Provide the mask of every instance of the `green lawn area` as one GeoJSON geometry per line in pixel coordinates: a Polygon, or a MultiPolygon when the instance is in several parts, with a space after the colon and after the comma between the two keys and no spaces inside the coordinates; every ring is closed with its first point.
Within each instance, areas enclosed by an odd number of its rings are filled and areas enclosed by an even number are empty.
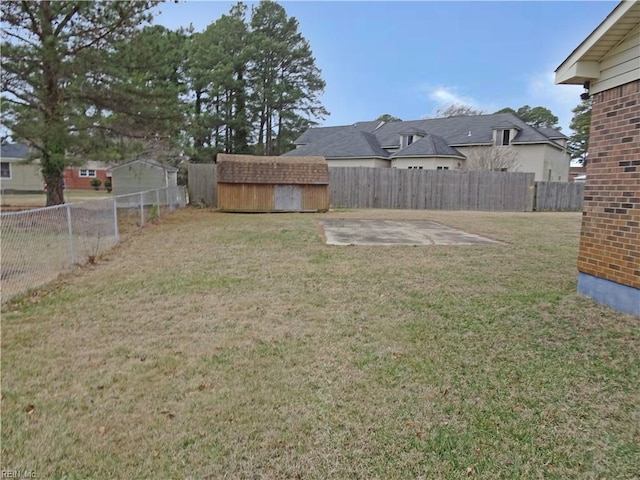
{"type": "MultiPolygon", "coordinates": [[[[4,194],[0,195],[0,207],[26,207],[37,208],[46,206],[46,194],[44,191],[39,194],[4,194]]],[[[113,195],[105,190],[96,191],[94,190],[70,189],[64,190],[64,198],[67,203],[72,203],[98,199],[105,198],[113,195]]]]}
{"type": "Polygon", "coordinates": [[[576,260],[581,214],[362,210],[340,210],[323,214],[232,215],[187,207],[133,234],[94,265],[64,277],[44,290],[2,306],[2,470],[35,470],[39,478],[438,479],[639,478],[640,454],[640,323],[637,317],[617,313],[576,294],[576,260]],[[504,244],[473,246],[326,246],[316,221],[321,218],[427,220],[499,240],[504,244]]]}

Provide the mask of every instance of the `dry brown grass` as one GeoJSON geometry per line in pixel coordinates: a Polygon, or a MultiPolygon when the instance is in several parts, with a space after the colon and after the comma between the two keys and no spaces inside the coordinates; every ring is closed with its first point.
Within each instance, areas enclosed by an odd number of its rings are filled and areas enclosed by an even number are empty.
{"type": "Polygon", "coordinates": [[[600,307],[574,294],[580,214],[555,214],[360,210],[321,214],[235,215],[186,208],[134,234],[95,265],[63,279],[45,291],[2,308],[2,470],[35,470],[41,478],[436,478],[637,478],[639,463],[640,348],[638,319],[600,307]],[[333,247],[324,245],[316,218],[335,218],[431,220],[506,242],[503,246],[333,247]]]}

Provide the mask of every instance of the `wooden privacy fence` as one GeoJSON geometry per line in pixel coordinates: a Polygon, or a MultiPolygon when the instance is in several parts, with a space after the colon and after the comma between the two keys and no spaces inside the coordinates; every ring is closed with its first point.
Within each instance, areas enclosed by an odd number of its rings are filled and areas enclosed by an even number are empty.
{"type": "MultiPolygon", "coordinates": [[[[581,211],[584,185],[579,183],[545,182],[534,182],[534,173],[414,170],[359,167],[329,167],[329,198],[331,207],[342,208],[434,209],[445,210],[532,211],[581,211]]],[[[191,204],[217,207],[217,170],[215,164],[189,164],[188,192],[191,204]]]]}
{"type": "Polygon", "coordinates": [[[191,205],[198,205],[211,207],[215,207],[217,203],[217,169],[216,164],[198,164],[190,163],[188,166],[188,192],[191,205]]]}
{"type": "Polygon", "coordinates": [[[330,201],[332,207],[355,208],[462,210],[517,211],[533,211],[534,173],[425,170],[388,169],[360,167],[330,167],[330,201]]]}
{"type": "Polygon", "coordinates": [[[535,210],[540,211],[582,211],[583,198],[584,194],[584,183],[548,182],[536,182],[535,210]]]}

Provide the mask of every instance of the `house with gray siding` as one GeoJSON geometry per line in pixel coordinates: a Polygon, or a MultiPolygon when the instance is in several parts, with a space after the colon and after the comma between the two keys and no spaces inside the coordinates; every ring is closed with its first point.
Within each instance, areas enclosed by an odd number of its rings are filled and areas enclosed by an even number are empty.
{"type": "Polygon", "coordinates": [[[113,167],[109,171],[112,177],[112,184],[114,195],[123,195],[164,188],[177,185],[177,169],[173,167],[168,167],[152,160],[135,160],[113,167]]]}
{"type": "Polygon", "coordinates": [[[43,178],[40,169],[40,163],[38,159],[28,162],[32,154],[32,152],[27,145],[20,143],[12,143],[0,145],[0,190],[4,193],[18,192],[23,193],[42,193],[44,186],[43,178]]]}
{"type": "Polygon", "coordinates": [[[479,158],[489,159],[493,166],[484,165],[482,169],[527,172],[534,172],[536,181],[568,181],[569,173],[570,155],[567,150],[567,137],[555,129],[532,127],[510,113],[391,122],[377,121],[358,122],[347,126],[309,128],[295,141],[296,149],[283,156],[324,156],[330,166],[363,166],[367,167],[446,170],[479,169],[479,158]]]}

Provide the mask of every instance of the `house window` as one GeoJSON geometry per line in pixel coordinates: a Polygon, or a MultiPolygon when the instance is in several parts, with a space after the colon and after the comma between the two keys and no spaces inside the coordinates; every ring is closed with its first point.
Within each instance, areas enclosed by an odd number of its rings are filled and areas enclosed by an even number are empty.
{"type": "Polygon", "coordinates": [[[81,177],[92,178],[96,177],[96,170],[92,169],[80,169],[79,176],[81,177]]]}
{"type": "Polygon", "coordinates": [[[422,170],[423,168],[423,166],[408,166],[408,169],[418,169],[422,170]]]}
{"type": "Polygon", "coordinates": [[[496,135],[496,145],[499,146],[509,146],[510,144],[511,136],[511,132],[508,128],[503,130],[497,130],[496,135]]]}
{"type": "Polygon", "coordinates": [[[9,162],[1,162],[0,165],[0,178],[7,179],[11,179],[11,166],[9,162]]]}
{"type": "Polygon", "coordinates": [[[437,170],[449,170],[449,166],[437,166],[437,170]]]}
{"type": "Polygon", "coordinates": [[[415,140],[415,135],[411,134],[403,134],[405,135],[401,135],[401,148],[405,148],[412,144],[415,140]]]}

